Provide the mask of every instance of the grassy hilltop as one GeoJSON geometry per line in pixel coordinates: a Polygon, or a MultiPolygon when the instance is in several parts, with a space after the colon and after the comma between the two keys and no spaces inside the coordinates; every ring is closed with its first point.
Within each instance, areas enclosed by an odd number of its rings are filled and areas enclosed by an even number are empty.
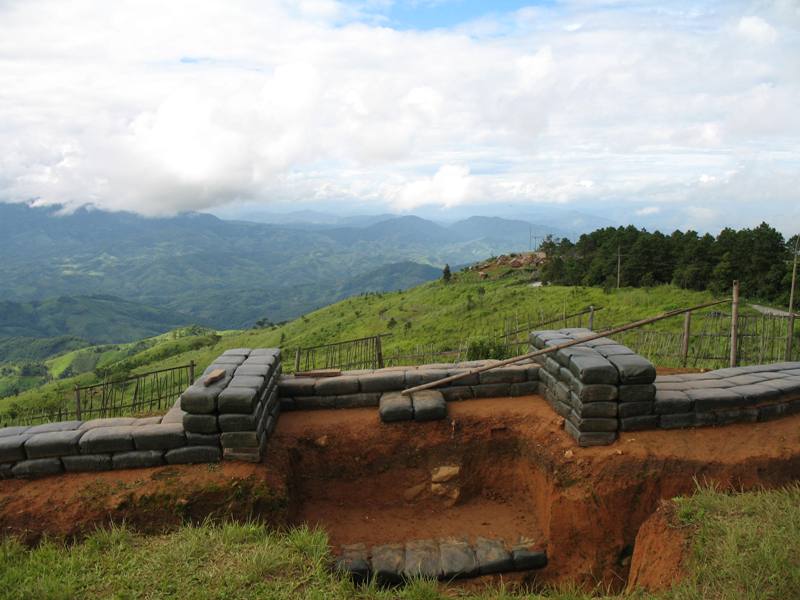
{"type": "MultiPolygon", "coordinates": [[[[626,322],[672,309],[701,303],[712,298],[711,293],[689,291],[670,286],[605,291],[599,288],[550,286],[532,288],[530,271],[495,265],[483,270],[484,277],[475,269],[454,273],[449,283],[439,280],[402,291],[355,296],[317,310],[285,324],[246,330],[217,331],[196,327],[186,327],[151,338],[125,344],[109,344],[76,349],[48,358],[39,365],[47,374],[32,382],[31,389],[0,400],[0,414],[14,403],[19,406],[52,405],[69,393],[76,384],[87,384],[101,379],[185,364],[194,359],[200,371],[225,349],[236,347],[280,347],[290,353],[294,349],[383,333],[392,333],[384,342],[384,355],[389,359],[396,353],[411,354],[421,347],[442,351],[465,347],[468,342],[497,340],[507,329],[524,328],[548,318],[577,312],[591,305],[603,308],[596,313],[595,328],[626,322]]],[[[672,319],[652,326],[664,330],[681,330],[681,319],[672,319]]]]}

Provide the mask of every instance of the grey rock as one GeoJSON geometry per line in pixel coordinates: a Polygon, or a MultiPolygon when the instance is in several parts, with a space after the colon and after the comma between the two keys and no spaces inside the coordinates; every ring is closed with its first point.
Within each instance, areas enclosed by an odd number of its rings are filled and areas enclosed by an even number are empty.
{"type": "Polygon", "coordinates": [[[360,391],[367,393],[375,393],[402,390],[405,384],[405,376],[403,371],[381,371],[370,374],[358,376],[360,384],[360,391]]]}
{"type": "Polygon", "coordinates": [[[572,357],[580,357],[587,356],[591,357],[599,355],[596,351],[588,347],[574,346],[573,346],[559,350],[555,353],[554,358],[562,367],[567,367],[569,364],[572,357]]]}
{"type": "Polygon", "coordinates": [[[446,580],[464,577],[471,577],[478,574],[478,565],[475,553],[471,546],[464,540],[447,539],[440,541],[439,548],[440,553],[439,558],[441,573],[441,577],[446,580]]]}
{"type": "Polygon", "coordinates": [[[371,551],[372,559],[372,572],[377,581],[381,585],[395,585],[402,582],[405,562],[405,549],[403,545],[397,544],[385,544],[387,545],[374,546],[371,551]]]}
{"type": "Polygon", "coordinates": [[[211,463],[220,462],[222,453],[220,448],[215,446],[187,446],[187,447],[170,450],[165,453],[165,459],[168,464],[182,464],[211,463]]]}
{"type": "Polygon", "coordinates": [[[74,430],[80,428],[84,421],[76,420],[71,421],[66,421],[51,423],[47,423],[30,427],[25,433],[34,434],[58,431],[74,430]]]}
{"type": "Polygon", "coordinates": [[[139,450],[145,451],[158,450],[166,450],[181,447],[187,444],[183,426],[178,424],[172,424],[162,425],[154,425],[137,427],[132,430],[132,435],[135,447],[139,450]]]}
{"type": "Polygon", "coordinates": [[[112,469],[118,469],[149,468],[164,464],[164,455],[163,451],[155,450],[141,450],[135,451],[116,453],[112,454],[112,469]]]}
{"type": "Polygon", "coordinates": [[[66,472],[82,472],[105,471],[112,469],[112,462],[110,454],[81,454],[83,455],[64,456],[60,458],[66,472]]]}
{"type": "Polygon", "coordinates": [[[417,540],[415,541],[410,541],[406,544],[405,551],[404,568],[403,573],[405,578],[416,578],[421,577],[431,579],[436,579],[441,575],[440,553],[438,544],[432,540],[417,540]]]}
{"type": "Polygon", "coordinates": [[[253,414],[259,394],[257,388],[241,387],[231,388],[229,387],[220,393],[217,399],[217,405],[220,413],[253,414]]]}
{"type": "Polygon", "coordinates": [[[383,422],[393,422],[413,419],[413,408],[411,398],[398,392],[390,392],[382,394],[379,404],[379,416],[383,422]]]}
{"type": "Polygon", "coordinates": [[[75,454],[79,454],[79,440],[85,432],[81,430],[69,430],[71,431],[49,432],[32,435],[25,443],[25,452],[29,459],[47,458],[75,454]]]}
{"type": "Polygon", "coordinates": [[[7,436],[0,438],[0,462],[13,462],[22,461],[27,458],[24,448],[24,444],[32,435],[24,432],[24,434],[7,436]]]}
{"type": "Polygon", "coordinates": [[[446,402],[441,392],[434,390],[426,390],[412,393],[413,417],[415,421],[426,421],[437,420],[445,418],[447,414],[447,407],[446,402]]]}
{"type": "Polygon", "coordinates": [[[213,415],[202,415],[188,414],[184,414],[183,423],[184,432],[203,433],[207,434],[219,432],[217,416],[213,415]]]}
{"type": "Polygon", "coordinates": [[[480,574],[482,575],[512,571],[514,566],[512,557],[501,540],[493,540],[477,537],[475,545],[476,556],[480,574]]]}
{"type": "Polygon", "coordinates": [[[100,427],[86,431],[80,439],[79,444],[81,453],[86,454],[96,454],[114,452],[122,452],[134,450],[133,435],[134,426],[116,426],[114,427],[100,427]]]}
{"type": "Polygon", "coordinates": [[[371,569],[367,550],[364,544],[356,544],[343,546],[341,555],[337,559],[335,565],[338,572],[349,575],[356,584],[361,584],[369,582],[371,575],[371,569]]]}
{"type": "Polygon", "coordinates": [[[18,478],[31,478],[62,473],[63,471],[63,466],[59,458],[41,458],[39,459],[25,460],[16,463],[12,469],[13,475],[18,478]]]}

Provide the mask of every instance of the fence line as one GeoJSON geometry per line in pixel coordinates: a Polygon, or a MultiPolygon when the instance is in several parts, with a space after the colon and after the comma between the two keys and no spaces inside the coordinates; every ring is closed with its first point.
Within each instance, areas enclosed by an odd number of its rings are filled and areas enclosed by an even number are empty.
{"type": "Polygon", "coordinates": [[[17,409],[13,407],[0,415],[0,426],[21,425],[34,425],[39,423],[113,417],[140,413],[144,414],[162,412],[168,409],[176,399],[194,380],[195,363],[133,375],[128,378],[75,387],[71,398],[64,398],[59,405],[54,407],[17,409]]]}
{"type": "Polygon", "coordinates": [[[352,369],[383,368],[385,364],[383,356],[382,343],[382,338],[391,336],[393,334],[381,334],[362,338],[304,348],[295,349],[295,358],[293,368],[287,371],[297,372],[324,369],[352,369]]]}

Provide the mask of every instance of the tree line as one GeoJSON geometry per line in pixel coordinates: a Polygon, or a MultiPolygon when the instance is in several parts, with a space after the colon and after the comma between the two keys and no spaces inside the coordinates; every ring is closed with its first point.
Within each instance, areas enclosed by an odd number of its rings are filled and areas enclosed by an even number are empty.
{"type": "Polygon", "coordinates": [[[544,281],[554,284],[600,286],[609,289],[617,286],[618,268],[620,285],[624,287],[647,287],[660,284],[673,284],[679,287],[694,290],[710,290],[716,294],[728,293],[732,280],[740,279],[743,295],[781,304],[788,303],[793,254],[798,236],[786,240],[781,233],[765,223],[754,228],[737,230],[725,228],[716,237],[708,233],[703,235],[691,230],[685,232],[678,230],[668,235],[658,231],[652,232],[632,226],[603,228],[582,236],[575,242],[565,238],[560,240],[548,237],[539,248],[549,257],[540,274],[544,281]]]}

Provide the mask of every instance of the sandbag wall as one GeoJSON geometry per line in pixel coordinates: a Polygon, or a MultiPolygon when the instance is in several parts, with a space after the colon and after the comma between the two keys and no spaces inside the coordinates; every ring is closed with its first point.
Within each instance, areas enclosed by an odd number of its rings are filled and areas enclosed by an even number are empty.
{"type": "MultiPolygon", "coordinates": [[[[651,414],[656,392],[654,383],[656,376],[655,368],[650,361],[608,338],[599,338],[545,355],[541,359],[543,368],[540,374],[541,392],[557,413],[565,418],[565,428],[581,446],[613,444],[622,423],[641,423],[641,418],[651,414]]],[[[530,336],[531,345],[537,350],[593,335],[591,330],[579,328],[533,332],[530,336]]]]}
{"type": "Polygon", "coordinates": [[[280,349],[242,349],[227,350],[210,365],[199,379],[181,395],[181,407],[184,412],[183,423],[187,438],[198,444],[221,448],[225,459],[259,462],[263,456],[265,446],[277,423],[281,407],[278,401],[277,383],[281,370],[280,349]],[[206,386],[206,378],[215,370],[225,370],[223,378],[206,386]]]}
{"type": "MultiPolygon", "coordinates": [[[[281,410],[305,410],[339,408],[378,407],[382,393],[397,391],[438,380],[451,375],[464,373],[472,368],[496,361],[470,361],[453,364],[434,364],[418,366],[394,367],[375,370],[360,370],[348,371],[334,377],[298,377],[291,375],[281,376],[278,385],[281,410]]],[[[514,397],[539,393],[539,365],[530,361],[524,364],[503,367],[477,374],[471,374],[462,379],[436,389],[442,393],[446,401],[455,401],[479,398],[514,397]]]]}

